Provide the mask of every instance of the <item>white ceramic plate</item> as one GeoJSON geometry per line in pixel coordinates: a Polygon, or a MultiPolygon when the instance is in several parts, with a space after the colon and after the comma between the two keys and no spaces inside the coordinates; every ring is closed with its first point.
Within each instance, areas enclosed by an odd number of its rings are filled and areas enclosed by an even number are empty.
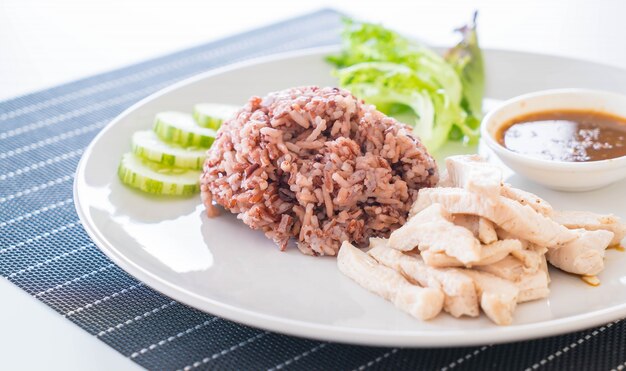
{"type": "MultiPolygon", "coordinates": [[[[77,211],[88,233],[103,252],[126,271],[153,288],[177,300],[204,311],[249,325],[283,333],[325,340],[373,345],[431,347],[496,343],[553,335],[598,325],[626,316],[626,253],[608,251],[601,287],[589,287],[577,277],[553,271],[550,299],[519,305],[512,326],[497,327],[483,316],[475,319],[455,319],[444,313],[431,322],[420,322],[397,310],[391,304],[361,288],[338,272],[334,258],[315,258],[303,255],[294,248],[282,253],[260,232],[251,230],[231,214],[208,220],[198,197],[182,200],[153,198],[125,187],[118,181],[116,170],[120,156],[129,150],[131,134],[137,130],[150,128],[155,113],[165,110],[191,111],[193,104],[202,101],[241,104],[250,96],[299,85],[335,85],[328,66],[323,59],[330,49],[318,49],[254,61],[206,73],[168,88],[136,104],[111,122],[96,138],[84,154],[77,171],[74,192],[77,211]]],[[[487,97],[500,100],[531,91],[550,88],[579,87],[610,90],[626,93],[626,70],[580,61],[547,56],[505,51],[486,51],[487,97]]],[[[569,194],[546,190],[513,175],[507,181],[543,196],[557,208],[576,209],[616,214],[626,219],[626,181],[594,192],[569,194]]],[[[445,149],[448,153],[458,151],[457,147],[445,149]]]]}

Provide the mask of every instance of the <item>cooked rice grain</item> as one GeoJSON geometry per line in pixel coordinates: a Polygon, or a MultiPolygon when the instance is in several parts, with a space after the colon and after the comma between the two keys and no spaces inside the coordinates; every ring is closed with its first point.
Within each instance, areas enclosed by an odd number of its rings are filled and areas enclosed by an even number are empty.
{"type": "Polygon", "coordinates": [[[306,255],[335,255],[344,239],[364,247],[370,237],[386,237],[405,222],[410,208],[420,188],[434,186],[439,179],[435,162],[418,139],[413,136],[409,127],[365,104],[345,90],[335,88],[301,87],[272,93],[263,98],[253,96],[236,116],[223,124],[205,162],[201,183],[202,195],[209,217],[217,214],[213,201],[234,213],[251,228],[262,230],[284,250],[292,236],[297,240],[297,246],[306,255]]]}

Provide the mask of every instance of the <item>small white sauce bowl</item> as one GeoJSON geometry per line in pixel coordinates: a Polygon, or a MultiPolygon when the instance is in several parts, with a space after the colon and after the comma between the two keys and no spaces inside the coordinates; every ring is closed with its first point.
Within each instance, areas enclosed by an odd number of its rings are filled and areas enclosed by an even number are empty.
{"type": "Polygon", "coordinates": [[[587,191],[603,187],[626,177],[626,156],[606,160],[585,162],[565,162],[540,159],[509,150],[499,143],[496,136],[500,128],[518,117],[533,113],[560,110],[574,110],[593,111],[607,113],[620,117],[626,118],[626,96],[609,92],[581,89],[559,89],[536,92],[524,95],[511,99],[489,112],[484,118],[481,125],[481,135],[484,142],[507,166],[517,173],[535,182],[550,188],[562,191],[587,191]]]}

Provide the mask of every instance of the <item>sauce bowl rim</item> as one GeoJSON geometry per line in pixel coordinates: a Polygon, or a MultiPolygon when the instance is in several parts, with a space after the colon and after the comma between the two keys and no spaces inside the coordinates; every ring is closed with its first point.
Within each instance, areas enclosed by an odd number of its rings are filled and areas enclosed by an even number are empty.
{"type": "MultiPolygon", "coordinates": [[[[559,95],[586,95],[605,96],[611,99],[618,99],[626,101],[626,95],[610,91],[580,88],[561,88],[544,90],[523,94],[506,100],[498,106],[487,113],[481,121],[480,132],[481,130],[481,139],[485,141],[490,148],[500,157],[511,157],[528,163],[534,167],[547,167],[552,169],[575,170],[594,170],[599,171],[605,169],[626,166],[626,155],[603,160],[580,162],[572,162],[542,159],[510,150],[498,142],[488,127],[490,122],[494,120],[494,116],[504,109],[513,105],[519,104],[527,100],[559,95]]],[[[534,109],[529,109],[515,116],[521,116],[549,111],[550,107],[538,110],[534,109]]],[[[555,106],[553,110],[587,110],[586,108],[574,107],[555,106]]],[[[626,122],[626,117],[609,110],[595,110],[598,112],[604,112],[613,116],[624,119],[626,122]]],[[[511,120],[510,119],[492,124],[494,133],[503,125],[511,120]]]]}

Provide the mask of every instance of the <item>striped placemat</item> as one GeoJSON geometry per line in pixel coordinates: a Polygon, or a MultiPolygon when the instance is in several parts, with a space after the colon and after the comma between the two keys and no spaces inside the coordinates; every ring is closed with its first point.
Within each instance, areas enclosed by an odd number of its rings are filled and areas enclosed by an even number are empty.
{"type": "Polygon", "coordinates": [[[215,369],[303,369],[337,370],[496,369],[623,369],[626,364],[626,328],[623,322],[616,322],[594,329],[536,341],[473,348],[413,349],[365,347],[315,341],[276,334],[240,325],[190,308],[158,293],[134,279],[108,260],[94,245],[83,229],[74,209],[72,197],[72,183],[77,163],[85,147],[106,123],[134,102],[167,85],[206,70],[248,58],[289,50],[337,43],[341,15],[331,10],[322,10],[314,13],[157,59],[0,103],[0,275],[51,307],[60,314],[145,368],[164,370],[215,369]]]}

